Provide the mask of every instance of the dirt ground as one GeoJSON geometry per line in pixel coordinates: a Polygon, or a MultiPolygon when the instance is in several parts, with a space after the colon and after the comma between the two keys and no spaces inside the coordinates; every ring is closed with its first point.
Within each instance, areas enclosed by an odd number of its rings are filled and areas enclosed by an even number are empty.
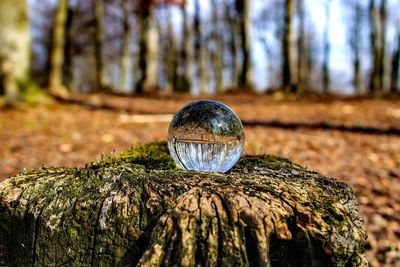
{"type": "MultiPolygon", "coordinates": [[[[245,126],[246,143],[245,152],[249,154],[267,153],[283,156],[310,169],[346,182],[353,188],[360,205],[361,212],[365,219],[369,236],[367,247],[367,257],[371,266],[400,266],[400,133],[385,134],[384,129],[394,129],[400,131],[400,100],[351,100],[319,101],[303,100],[295,101],[284,99],[280,96],[231,96],[215,97],[232,107],[243,121],[278,121],[284,125],[292,123],[334,125],[329,129],[254,126],[245,126]],[[367,127],[384,130],[379,134],[360,133],[349,131],[344,131],[334,126],[359,127],[367,127]]],[[[95,105],[108,104],[102,109],[93,109],[87,106],[68,104],[50,104],[46,106],[24,107],[0,111],[0,181],[18,172],[43,166],[79,166],[109,154],[118,153],[138,144],[166,139],[168,128],[168,116],[161,117],[155,116],[156,121],[146,122],[147,117],[138,119],[134,114],[172,114],[194,98],[171,96],[130,98],[114,96],[90,96],[83,99],[95,105]]]]}

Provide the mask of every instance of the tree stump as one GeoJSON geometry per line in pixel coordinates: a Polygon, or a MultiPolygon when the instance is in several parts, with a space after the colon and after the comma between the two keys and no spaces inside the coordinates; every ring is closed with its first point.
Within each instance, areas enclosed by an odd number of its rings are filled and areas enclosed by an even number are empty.
{"type": "Polygon", "coordinates": [[[343,183],[307,170],[284,159],[271,156],[245,156],[228,174],[192,172],[179,170],[170,157],[165,143],[156,143],[135,148],[119,156],[106,158],[78,169],[56,168],[45,168],[16,175],[0,185],[0,265],[15,266],[53,266],[57,265],[92,266],[367,266],[363,256],[366,233],[356,200],[350,187],[343,183]]]}

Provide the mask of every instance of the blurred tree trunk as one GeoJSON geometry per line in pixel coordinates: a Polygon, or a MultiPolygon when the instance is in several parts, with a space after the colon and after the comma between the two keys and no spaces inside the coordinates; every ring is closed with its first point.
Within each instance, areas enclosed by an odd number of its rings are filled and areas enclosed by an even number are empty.
{"type": "Polygon", "coordinates": [[[370,79],[370,93],[374,94],[380,89],[379,86],[380,81],[379,76],[380,48],[379,50],[378,35],[378,18],[379,14],[376,5],[375,0],[370,0],[369,5],[370,32],[370,43],[371,49],[372,65],[372,69],[370,79]]]}
{"type": "Polygon", "coordinates": [[[379,61],[379,87],[382,92],[385,92],[386,87],[385,84],[386,70],[385,66],[386,60],[386,38],[387,16],[387,0],[381,0],[380,11],[379,9],[380,15],[380,21],[379,26],[380,24],[380,32],[379,30],[380,37],[379,46],[380,44],[379,61]]]}
{"type": "Polygon", "coordinates": [[[190,92],[192,88],[193,70],[192,71],[193,63],[193,59],[192,36],[192,31],[187,13],[186,4],[181,5],[181,10],[183,21],[182,20],[183,30],[182,28],[183,41],[181,53],[181,63],[183,66],[183,73],[182,82],[179,89],[180,92],[190,92]]]}
{"type": "Polygon", "coordinates": [[[105,65],[104,42],[105,38],[104,25],[104,13],[105,15],[104,6],[104,0],[95,0],[94,4],[95,14],[95,51],[96,73],[96,84],[97,88],[95,89],[101,91],[108,90],[108,84],[107,73],[105,65]]]}
{"type": "Polygon", "coordinates": [[[399,92],[400,90],[400,19],[399,21],[398,33],[397,40],[397,48],[393,56],[392,63],[391,92],[399,92]]]}
{"type": "Polygon", "coordinates": [[[136,88],[136,92],[140,94],[144,92],[148,93],[155,92],[158,88],[158,61],[159,39],[159,34],[156,20],[153,13],[154,11],[154,5],[149,1],[143,0],[139,2],[138,15],[138,24],[140,29],[139,44],[139,68],[140,76],[136,88]]]}
{"type": "Polygon", "coordinates": [[[309,32],[307,35],[306,63],[306,69],[307,77],[306,75],[307,83],[310,87],[311,86],[311,82],[313,71],[316,65],[317,60],[316,57],[315,50],[313,46],[313,39],[314,37],[312,32],[309,32]]]}
{"type": "Polygon", "coordinates": [[[325,5],[325,16],[326,22],[325,20],[324,35],[324,49],[323,55],[324,53],[323,64],[323,91],[324,93],[328,93],[330,89],[330,71],[329,67],[330,53],[330,42],[329,38],[330,20],[330,8],[331,2],[330,0],[326,0],[325,5]]]}
{"type": "Polygon", "coordinates": [[[130,5],[131,1],[121,1],[121,9],[123,14],[122,27],[123,31],[122,32],[122,42],[121,51],[120,68],[120,72],[119,91],[126,93],[128,90],[128,77],[129,67],[131,63],[131,55],[130,51],[131,41],[131,31],[129,19],[130,5]]]}
{"type": "Polygon", "coordinates": [[[229,48],[231,56],[230,55],[231,61],[230,60],[231,68],[231,80],[230,86],[233,90],[238,88],[239,75],[240,67],[240,60],[238,54],[238,43],[237,38],[240,34],[239,24],[236,18],[236,10],[232,13],[231,2],[229,1],[224,1],[224,7],[225,19],[228,23],[229,39],[229,48]]]}
{"type": "Polygon", "coordinates": [[[67,18],[68,14],[68,0],[59,0],[54,22],[52,37],[52,42],[50,54],[50,62],[49,85],[49,89],[50,93],[60,96],[64,96],[68,95],[68,91],[63,84],[63,69],[65,61],[64,57],[65,53],[66,27],[67,18]]]}
{"type": "Polygon", "coordinates": [[[166,74],[167,90],[168,92],[179,91],[177,87],[177,71],[178,63],[177,46],[175,37],[173,29],[174,28],[173,21],[173,16],[171,12],[170,8],[167,7],[167,37],[166,56],[165,65],[167,76],[166,74]]]}
{"type": "MultiPolygon", "coordinates": [[[[139,65],[140,61],[140,50],[134,50],[132,54],[131,63],[132,61],[132,68],[131,72],[132,76],[132,81],[131,86],[132,86],[130,91],[133,93],[138,93],[138,84],[140,75],[140,69],[139,65]]],[[[138,21],[138,19],[136,16],[135,21],[135,25],[138,25],[134,30],[139,29],[138,21]]],[[[133,34],[132,32],[133,36],[136,36],[137,34],[138,33],[133,34]]]]}
{"type": "Polygon", "coordinates": [[[285,6],[284,29],[283,40],[282,47],[283,54],[282,75],[282,86],[285,90],[289,91],[296,90],[293,76],[294,64],[294,58],[293,60],[294,53],[292,44],[294,36],[293,33],[293,19],[295,8],[295,0],[285,0],[285,6]]]}
{"type": "Polygon", "coordinates": [[[352,52],[353,62],[353,85],[355,94],[360,95],[362,87],[361,72],[361,61],[360,57],[361,49],[361,45],[362,39],[361,41],[362,18],[362,8],[361,4],[359,0],[355,0],[352,12],[352,21],[350,34],[349,38],[350,46],[352,52]]]}
{"type": "Polygon", "coordinates": [[[64,78],[65,83],[70,93],[71,92],[75,92],[77,88],[76,87],[76,83],[74,71],[75,53],[75,31],[73,25],[74,14],[74,10],[69,6],[67,13],[66,28],[66,36],[65,53],[64,51],[65,56],[64,73],[65,73],[64,78]]]}
{"type": "Polygon", "coordinates": [[[209,53],[208,48],[206,43],[205,41],[200,49],[200,53],[199,72],[199,79],[200,79],[199,83],[200,93],[205,94],[208,92],[209,80],[209,71],[208,66],[209,60],[208,62],[209,53]]]}
{"type": "Polygon", "coordinates": [[[30,63],[31,46],[30,24],[28,14],[28,6],[27,1],[23,0],[16,1],[14,0],[1,0],[0,3],[0,91],[4,92],[6,104],[13,105],[21,99],[24,88],[28,85],[31,62],[30,63]]]}
{"type": "Polygon", "coordinates": [[[224,18],[226,25],[226,29],[228,37],[227,48],[230,54],[229,60],[230,59],[229,63],[231,68],[230,73],[230,80],[228,86],[232,89],[237,89],[239,80],[238,75],[240,67],[240,62],[238,56],[238,49],[237,38],[240,34],[239,27],[236,17],[236,10],[232,9],[231,2],[232,1],[226,0],[223,1],[224,7],[224,18]]]}
{"type": "Polygon", "coordinates": [[[195,40],[195,60],[197,64],[197,77],[199,86],[199,90],[201,94],[206,93],[207,89],[207,65],[206,44],[203,43],[203,39],[201,27],[201,15],[200,4],[199,0],[195,0],[194,24],[195,40]]]}
{"type": "Polygon", "coordinates": [[[241,72],[239,81],[239,85],[241,88],[248,89],[253,87],[252,74],[251,51],[250,52],[251,42],[251,25],[250,4],[250,0],[236,0],[236,7],[237,13],[239,20],[240,25],[241,47],[242,57],[241,72]]]}
{"type": "Polygon", "coordinates": [[[224,93],[223,72],[223,47],[221,37],[222,32],[220,32],[218,13],[219,10],[217,0],[212,0],[212,6],[213,4],[212,13],[212,21],[213,29],[212,36],[213,44],[213,49],[212,53],[214,69],[215,89],[216,93],[224,93]]]}
{"type": "Polygon", "coordinates": [[[298,51],[297,73],[298,77],[297,81],[300,87],[309,88],[308,82],[308,78],[309,74],[307,66],[308,49],[307,45],[306,34],[305,15],[305,11],[304,0],[297,0],[298,8],[299,26],[298,51]]]}
{"type": "Polygon", "coordinates": [[[266,59],[267,57],[266,64],[266,68],[265,68],[268,79],[268,83],[266,87],[268,89],[270,86],[271,88],[271,78],[273,74],[273,65],[271,64],[272,54],[271,48],[269,43],[266,37],[263,37],[259,39],[259,40],[263,47],[265,53],[266,59]]]}
{"type": "Polygon", "coordinates": [[[387,13],[387,0],[381,0],[379,8],[377,6],[375,0],[370,0],[369,8],[371,33],[370,37],[372,57],[372,68],[370,86],[370,91],[372,94],[385,91],[385,75],[386,43],[386,35],[387,13]]]}

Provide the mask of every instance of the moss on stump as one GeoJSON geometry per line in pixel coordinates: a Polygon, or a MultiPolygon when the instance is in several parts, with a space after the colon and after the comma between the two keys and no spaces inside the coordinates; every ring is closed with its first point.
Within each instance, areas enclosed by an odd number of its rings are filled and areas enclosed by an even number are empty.
{"type": "Polygon", "coordinates": [[[363,221],[360,216],[357,203],[350,187],[333,179],[309,171],[284,159],[268,156],[246,156],[228,174],[191,172],[178,170],[169,155],[165,143],[156,143],[135,148],[119,156],[103,159],[80,169],[47,168],[16,175],[0,185],[0,265],[21,266],[51,266],[56,265],[93,266],[303,266],[362,266],[367,264],[362,256],[366,235],[363,221]]]}

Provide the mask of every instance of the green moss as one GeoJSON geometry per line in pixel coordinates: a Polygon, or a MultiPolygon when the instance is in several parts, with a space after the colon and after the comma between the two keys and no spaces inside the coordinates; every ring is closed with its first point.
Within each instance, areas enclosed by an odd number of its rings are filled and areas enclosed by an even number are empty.
{"type": "Polygon", "coordinates": [[[75,240],[76,238],[77,240],[78,234],[77,230],[72,228],[71,230],[70,228],[70,235],[71,239],[75,240]]]}
{"type": "Polygon", "coordinates": [[[324,220],[330,223],[335,222],[343,222],[345,219],[343,215],[338,209],[330,205],[326,205],[325,209],[326,209],[328,213],[327,215],[323,217],[324,220]]]}
{"type": "Polygon", "coordinates": [[[20,89],[22,93],[23,101],[29,104],[33,104],[46,103],[50,101],[51,100],[50,96],[46,94],[44,90],[33,83],[28,83],[23,85],[22,84],[21,89],[20,89]]]}
{"type": "Polygon", "coordinates": [[[0,95],[0,108],[4,107],[6,104],[5,97],[0,95]]]}
{"type": "MultiPolygon", "coordinates": [[[[119,155],[111,157],[106,157],[99,161],[92,163],[86,166],[92,169],[96,169],[102,167],[123,165],[124,164],[132,164],[143,165],[147,169],[163,170],[167,171],[172,170],[178,170],[179,168],[170,155],[168,149],[167,142],[163,141],[149,144],[141,145],[131,149],[119,155]]],[[[257,167],[261,168],[266,167],[272,169],[280,169],[284,168],[293,169],[304,169],[300,166],[292,163],[287,159],[271,155],[257,155],[253,156],[244,156],[231,171],[250,171],[257,167]]]]}
{"type": "MultiPolygon", "coordinates": [[[[167,171],[174,170],[178,170],[179,168],[170,155],[168,149],[167,142],[163,141],[138,146],[130,149],[122,154],[115,156],[108,156],[98,161],[87,165],[88,170],[87,171],[110,166],[118,166],[126,164],[133,164],[142,165],[147,169],[162,170],[167,171]]],[[[246,155],[240,160],[232,170],[233,171],[251,171],[255,168],[268,168],[278,170],[286,168],[289,169],[305,170],[301,166],[292,163],[288,160],[284,158],[271,155],[258,155],[250,156],[246,155]]]]}
{"type": "Polygon", "coordinates": [[[157,142],[152,144],[141,145],[137,147],[129,149],[129,150],[119,155],[112,157],[107,157],[97,162],[88,165],[89,168],[93,168],[109,166],[115,166],[125,164],[135,164],[142,165],[149,169],[170,170],[179,169],[169,154],[168,148],[166,142],[157,142]]]}
{"type": "Polygon", "coordinates": [[[234,168],[235,169],[249,171],[254,169],[255,167],[262,168],[264,167],[276,170],[285,169],[283,168],[291,169],[295,168],[296,169],[303,169],[302,167],[289,161],[288,159],[276,156],[270,155],[246,155],[240,160],[234,168]]]}

